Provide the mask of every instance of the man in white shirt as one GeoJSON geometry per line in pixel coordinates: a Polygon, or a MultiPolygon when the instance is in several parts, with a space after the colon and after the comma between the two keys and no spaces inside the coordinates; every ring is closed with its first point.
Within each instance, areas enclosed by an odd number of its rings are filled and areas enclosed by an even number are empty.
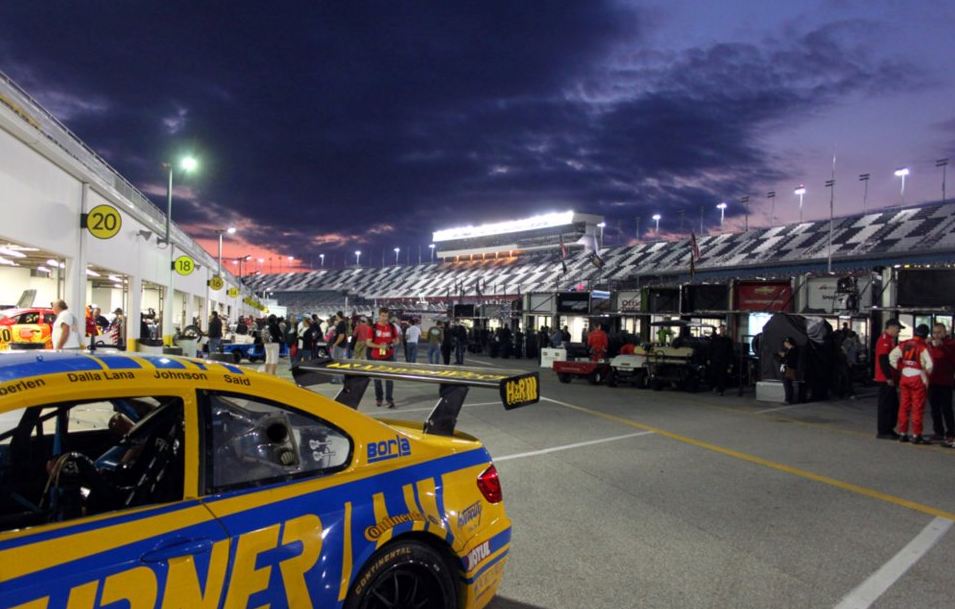
{"type": "Polygon", "coordinates": [[[405,334],[406,362],[416,363],[418,345],[421,334],[421,328],[417,324],[416,320],[411,319],[405,334]]]}
{"type": "Polygon", "coordinates": [[[72,312],[68,310],[67,304],[62,299],[52,303],[53,310],[56,315],[52,330],[52,338],[53,348],[58,351],[67,350],[77,350],[81,349],[79,326],[76,316],[72,312]]]}

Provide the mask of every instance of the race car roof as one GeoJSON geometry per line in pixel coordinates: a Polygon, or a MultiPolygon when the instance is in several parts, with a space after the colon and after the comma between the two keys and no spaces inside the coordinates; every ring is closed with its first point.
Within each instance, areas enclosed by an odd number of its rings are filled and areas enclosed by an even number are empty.
{"type": "MultiPolygon", "coordinates": [[[[140,361],[144,360],[155,368],[164,369],[186,369],[187,365],[204,367],[205,364],[173,356],[163,356],[140,353],[130,354],[114,351],[92,354],[84,352],[57,352],[45,351],[18,351],[0,352],[0,383],[18,380],[24,378],[72,372],[100,371],[104,369],[113,370],[131,370],[143,368],[140,361]]],[[[230,372],[243,373],[237,366],[216,361],[230,372]]]]}

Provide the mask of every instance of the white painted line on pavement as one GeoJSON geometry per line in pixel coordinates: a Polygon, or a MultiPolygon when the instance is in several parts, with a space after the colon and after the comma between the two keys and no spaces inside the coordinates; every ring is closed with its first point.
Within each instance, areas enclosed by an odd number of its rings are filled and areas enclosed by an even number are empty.
{"type": "MultiPolygon", "coordinates": [[[[368,412],[369,416],[388,415],[397,413],[426,412],[433,411],[434,407],[433,405],[428,407],[404,408],[387,409],[384,405],[379,412],[377,408],[373,411],[368,412]]],[[[483,406],[501,404],[501,400],[494,402],[465,403],[462,408],[466,407],[483,406]]]]}
{"type": "Polygon", "coordinates": [[[953,521],[942,518],[935,518],[908,544],[878,570],[846,596],[842,600],[834,609],[867,609],[931,549],[947,532],[953,526],[953,521]]]}
{"type": "Polygon", "coordinates": [[[755,415],[763,414],[795,408],[796,408],[808,405],[804,403],[798,404],[792,404],[784,406],[765,409],[754,412],[755,415]]]}
{"type": "Polygon", "coordinates": [[[655,432],[647,431],[634,433],[570,444],[533,451],[508,455],[501,457],[494,457],[492,460],[496,462],[541,455],[556,452],[616,441],[625,439],[653,434],[655,432]]]}

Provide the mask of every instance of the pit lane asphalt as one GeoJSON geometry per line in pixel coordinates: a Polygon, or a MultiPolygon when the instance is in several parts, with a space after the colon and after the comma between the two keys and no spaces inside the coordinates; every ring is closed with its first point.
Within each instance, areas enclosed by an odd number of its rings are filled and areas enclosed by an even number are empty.
{"type": "MultiPolygon", "coordinates": [[[[551,371],[541,370],[542,403],[505,413],[492,390],[471,390],[457,428],[481,439],[498,462],[508,512],[513,521],[513,538],[506,576],[492,609],[666,608],[742,609],[847,607],[914,608],[954,607],[955,532],[944,533],[918,560],[896,556],[931,524],[955,519],[955,450],[875,440],[875,401],[871,391],[856,401],[810,404],[784,409],[745,396],[642,390],[589,385],[583,380],[561,385],[551,371]],[[894,559],[912,567],[900,575],[881,568],[894,559]]],[[[397,411],[377,410],[370,387],[359,409],[375,416],[422,421],[435,401],[434,387],[396,383],[397,411]]],[[[470,362],[513,368],[532,368],[531,362],[475,358],[470,362]]],[[[324,385],[318,391],[333,396],[337,387],[324,385]]]]}

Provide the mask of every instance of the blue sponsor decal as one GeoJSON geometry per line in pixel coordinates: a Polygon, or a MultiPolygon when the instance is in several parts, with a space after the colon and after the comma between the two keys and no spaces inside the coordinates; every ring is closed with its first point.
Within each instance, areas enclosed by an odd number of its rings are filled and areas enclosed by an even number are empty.
{"type": "Polygon", "coordinates": [[[411,448],[409,440],[400,436],[397,436],[393,439],[369,443],[367,447],[367,462],[373,463],[411,455],[411,448]]]}

